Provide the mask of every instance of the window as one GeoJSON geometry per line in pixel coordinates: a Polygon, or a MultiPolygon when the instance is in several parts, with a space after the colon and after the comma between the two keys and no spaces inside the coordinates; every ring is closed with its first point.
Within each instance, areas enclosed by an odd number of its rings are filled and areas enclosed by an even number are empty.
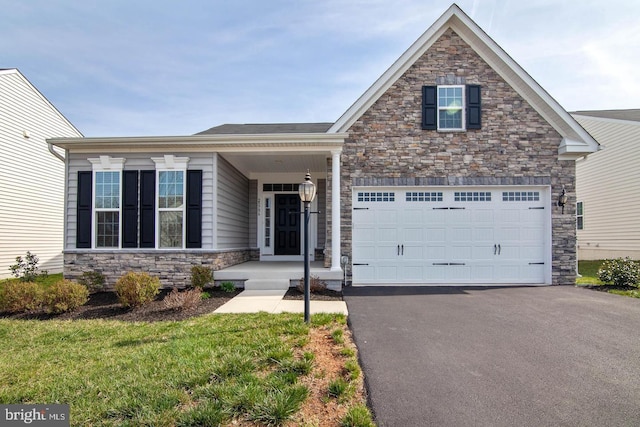
{"type": "Polygon", "coordinates": [[[464,130],[464,86],[438,86],[438,130],[464,130]]]}
{"type": "Polygon", "coordinates": [[[264,225],[265,229],[264,244],[265,247],[271,247],[271,198],[267,197],[265,200],[265,206],[264,225]]]}
{"type": "Polygon", "coordinates": [[[584,228],[584,211],[583,202],[577,202],[576,211],[576,226],[578,230],[583,230],[584,228]]]}
{"type": "Polygon", "coordinates": [[[454,201],[459,202],[470,202],[487,201],[491,201],[491,192],[454,192],[454,201]]]}
{"type": "Polygon", "coordinates": [[[540,193],[537,191],[522,192],[518,191],[514,191],[512,192],[502,192],[503,201],[512,201],[516,202],[523,201],[540,201],[540,193]]]}
{"type": "Polygon", "coordinates": [[[158,217],[159,225],[158,229],[159,237],[159,248],[179,248],[183,247],[184,199],[185,188],[184,187],[184,171],[158,171],[158,217]]]}
{"type": "Polygon", "coordinates": [[[95,198],[94,202],[95,210],[95,248],[115,248],[119,247],[120,225],[120,172],[108,171],[97,171],[95,174],[95,198]]]}
{"type": "Polygon", "coordinates": [[[357,192],[357,198],[358,202],[395,202],[395,192],[357,192]]]}
{"type": "MultiPolygon", "coordinates": [[[[93,228],[91,232],[92,248],[119,248],[121,244],[121,211],[122,183],[122,170],[126,159],[120,158],[113,158],[109,156],[102,156],[88,159],[92,163],[93,175],[93,211],[92,215],[93,228]]],[[[90,229],[91,220],[87,225],[90,229]]]]}
{"type": "Polygon", "coordinates": [[[443,192],[406,192],[406,202],[439,202],[443,201],[443,192]]]}
{"type": "Polygon", "coordinates": [[[481,85],[443,85],[439,86],[422,86],[422,129],[427,130],[450,131],[457,131],[481,129],[481,85]]]}

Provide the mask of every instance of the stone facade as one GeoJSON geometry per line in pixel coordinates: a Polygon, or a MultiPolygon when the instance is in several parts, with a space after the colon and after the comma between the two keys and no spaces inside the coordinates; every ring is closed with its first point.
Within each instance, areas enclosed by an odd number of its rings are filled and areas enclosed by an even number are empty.
{"type": "Polygon", "coordinates": [[[197,250],[158,251],[136,250],[84,251],[64,251],[64,278],[76,281],[84,272],[93,271],[101,272],[105,277],[107,290],[113,290],[117,279],[127,272],[132,271],[146,272],[160,278],[162,288],[182,288],[190,284],[191,272],[191,267],[197,265],[209,266],[215,271],[237,264],[259,258],[256,250],[207,251],[197,250]]]}
{"type": "MultiPolygon", "coordinates": [[[[351,258],[352,186],[438,185],[550,185],[552,200],[556,201],[564,185],[569,195],[575,192],[575,165],[573,161],[558,161],[558,147],[562,138],[556,130],[548,123],[465,42],[453,30],[449,29],[351,126],[341,157],[341,250],[351,258]],[[439,84],[481,84],[482,112],[482,129],[457,132],[445,132],[421,129],[422,86],[439,84]]],[[[571,201],[565,207],[564,216],[555,205],[552,215],[552,278],[553,284],[574,284],[576,263],[574,205],[571,201]]],[[[331,218],[331,192],[327,191],[327,218],[331,218]]],[[[331,223],[327,228],[327,248],[330,248],[331,223]]],[[[331,184],[331,165],[329,159],[327,183],[331,184]]]]}

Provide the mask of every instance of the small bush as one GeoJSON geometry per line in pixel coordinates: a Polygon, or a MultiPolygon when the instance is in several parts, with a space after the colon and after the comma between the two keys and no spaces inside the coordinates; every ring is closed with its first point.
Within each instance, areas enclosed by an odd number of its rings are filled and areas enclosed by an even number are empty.
{"type": "Polygon", "coordinates": [[[81,285],[85,286],[91,293],[99,292],[104,290],[105,282],[105,276],[101,272],[97,271],[87,271],[82,274],[78,281],[81,285]]]}
{"type": "Polygon", "coordinates": [[[233,282],[223,282],[220,286],[221,290],[225,292],[230,293],[235,291],[235,286],[233,282]]]}
{"type": "Polygon", "coordinates": [[[140,306],[148,302],[153,300],[155,296],[159,293],[160,283],[159,279],[146,273],[127,272],[124,276],[120,277],[116,283],[115,288],[116,293],[121,304],[126,307],[135,307],[140,306]]]}
{"type": "Polygon", "coordinates": [[[341,421],[340,424],[341,427],[375,427],[375,424],[373,422],[371,414],[368,408],[364,405],[357,405],[349,409],[341,421]]]}
{"type": "Polygon", "coordinates": [[[43,291],[41,286],[33,282],[11,281],[6,281],[0,288],[0,311],[15,313],[31,312],[40,310],[43,305],[43,291]]]}
{"type": "Polygon", "coordinates": [[[602,282],[612,284],[616,286],[635,286],[637,287],[640,280],[640,263],[633,261],[629,258],[617,258],[619,259],[606,260],[603,262],[598,271],[598,277],[602,282]]]}
{"type": "Polygon", "coordinates": [[[211,268],[206,266],[193,266],[191,269],[191,286],[198,288],[202,288],[213,281],[213,272],[211,268]]]}
{"type": "Polygon", "coordinates": [[[69,280],[63,280],[53,284],[45,291],[44,300],[45,310],[49,313],[62,313],[73,310],[83,305],[87,302],[89,292],[87,288],[82,285],[69,280]]]}
{"type": "MultiPolygon", "coordinates": [[[[322,292],[327,289],[327,284],[323,281],[317,276],[311,275],[309,282],[310,292],[313,293],[322,292]]],[[[304,278],[301,278],[297,286],[298,291],[304,293],[304,278]]]]}
{"type": "Polygon", "coordinates": [[[39,273],[39,268],[37,265],[40,259],[29,251],[28,250],[24,259],[20,256],[16,257],[16,264],[10,266],[9,269],[15,278],[16,277],[25,282],[34,282],[38,276],[47,276],[47,271],[45,270],[39,273]]]}
{"type": "Polygon", "coordinates": [[[328,395],[331,397],[338,398],[338,399],[346,396],[350,393],[351,389],[350,384],[343,378],[337,378],[329,383],[328,390],[328,395]]]}
{"type": "Polygon", "coordinates": [[[211,298],[211,294],[209,292],[203,291],[201,293],[201,299],[203,300],[211,298]]]}
{"type": "Polygon", "coordinates": [[[174,310],[192,310],[196,308],[202,299],[202,291],[198,288],[191,289],[180,292],[175,286],[170,293],[163,299],[163,304],[165,309],[174,310]]]}

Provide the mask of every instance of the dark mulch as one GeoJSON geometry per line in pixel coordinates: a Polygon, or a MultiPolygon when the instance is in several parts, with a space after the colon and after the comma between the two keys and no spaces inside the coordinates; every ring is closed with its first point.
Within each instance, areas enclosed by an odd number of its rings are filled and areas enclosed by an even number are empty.
{"type": "MultiPolygon", "coordinates": [[[[315,292],[310,293],[310,300],[323,301],[342,301],[342,293],[326,289],[326,290],[315,292]]],[[[284,298],[286,300],[304,300],[304,293],[299,291],[297,288],[289,288],[284,298]]]]}
{"type": "Polygon", "coordinates": [[[123,307],[118,301],[114,292],[101,292],[90,295],[89,301],[85,304],[72,312],[55,315],[43,313],[17,314],[1,313],[0,317],[11,319],[24,319],[45,320],[54,319],[65,320],[98,319],[118,320],[131,322],[142,321],[150,322],[161,321],[177,321],[212,312],[238,294],[241,290],[228,293],[218,289],[204,289],[211,297],[201,301],[197,307],[191,310],[169,310],[164,307],[163,299],[171,290],[162,290],[154,301],[143,306],[131,309],[123,307]]]}
{"type": "Polygon", "coordinates": [[[611,290],[629,291],[630,290],[638,290],[638,287],[632,286],[627,286],[607,285],[580,285],[580,286],[585,288],[602,292],[607,292],[611,290]]]}

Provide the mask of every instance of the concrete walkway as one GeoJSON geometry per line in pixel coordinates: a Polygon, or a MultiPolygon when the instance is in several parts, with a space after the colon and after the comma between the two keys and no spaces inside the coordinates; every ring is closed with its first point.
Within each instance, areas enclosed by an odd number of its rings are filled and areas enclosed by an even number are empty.
{"type": "MultiPolygon", "coordinates": [[[[245,290],[214,311],[214,313],[253,313],[257,312],[280,313],[286,312],[295,313],[304,313],[304,300],[283,300],[287,290],[245,290]]],[[[347,307],[345,301],[316,301],[312,300],[310,303],[310,314],[323,313],[340,313],[348,315],[347,307]]]]}

